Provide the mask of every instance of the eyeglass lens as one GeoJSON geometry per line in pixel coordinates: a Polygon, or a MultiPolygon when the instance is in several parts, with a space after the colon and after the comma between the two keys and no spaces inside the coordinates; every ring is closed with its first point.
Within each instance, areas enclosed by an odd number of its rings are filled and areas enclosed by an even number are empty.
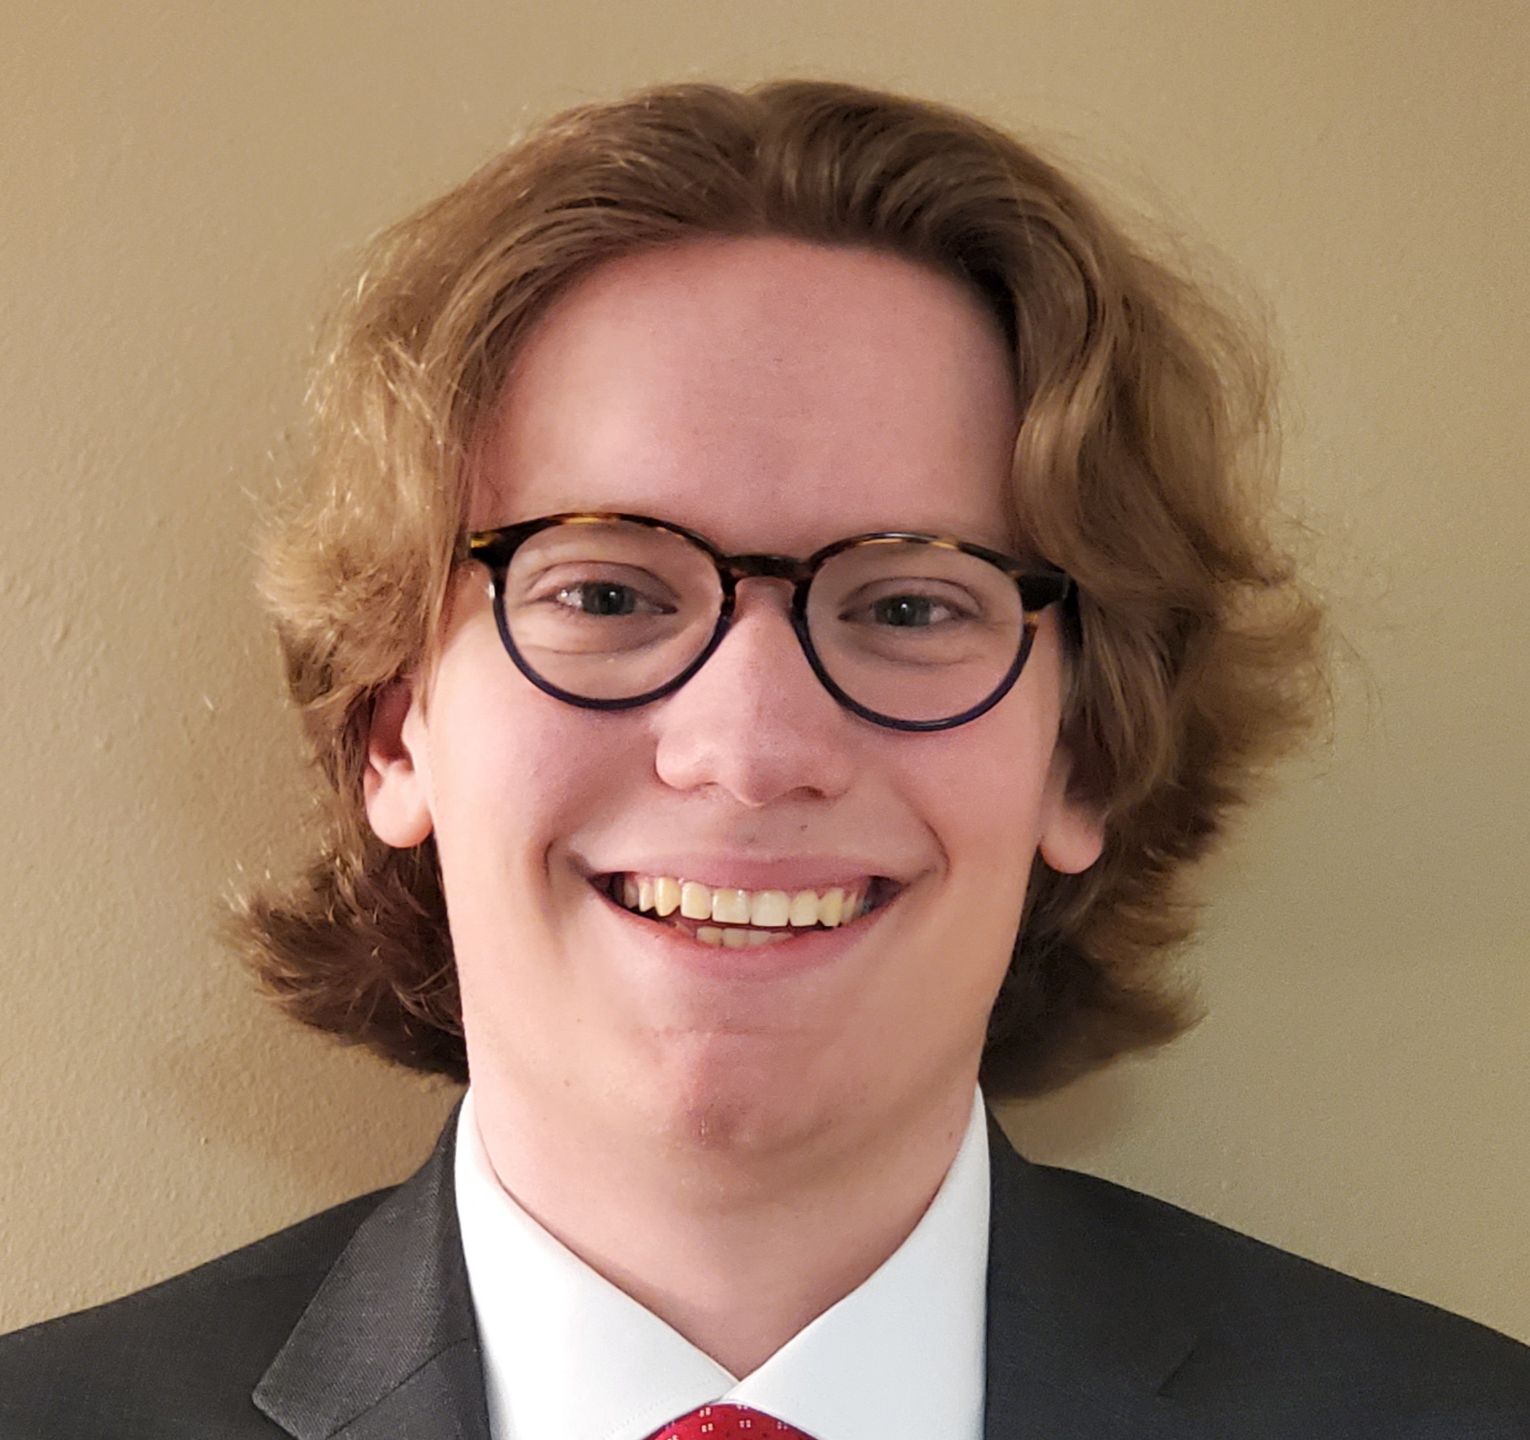
{"type": "MultiPolygon", "coordinates": [[[[711,557],[678,534],[619,521],[554,525],[531,536],[515,551],[503,584],[504,621],[523,663],[555,688],[590,701],[632,699],[660,688],[683,672],[707,646],[716,626],[724,592],[711,557]]],[[[809,588],[805,624],[824,671],[858,704],[896,721],[931,722],[954,717],[986,701],[1005,680],[1021,645],[1024,617],[1017,585],[1005,572],[976,556],[922,543],[878,540],[850,547],[825,561],[809,588]]]]}

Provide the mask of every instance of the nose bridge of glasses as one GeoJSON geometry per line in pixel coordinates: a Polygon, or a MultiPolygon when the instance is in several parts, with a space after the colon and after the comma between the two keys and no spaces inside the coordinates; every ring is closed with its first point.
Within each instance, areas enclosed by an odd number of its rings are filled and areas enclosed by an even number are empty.
{"type": "Polygon", "coordinates": [[[722,557],[721,565],[735,583],[748,579],[774,579],[787,581],[795,586],[807,579],[810,573],[810,567],[807,562],[788,556],[756,553],[722,557]]]}
{"type": "Polygon", "coordinates": [[[784,582],[792,588],[790,593],[780,597],[774,607],[778,616],[787,622],[795,634],[798,644],[805,647],[808,643],[802,631],[802,617],[797,614],[797,600],[804,592],[812,570],[807,562],[792,557],[769,554],[746,554],[720,557],[720,567],[728,581],[719,618],[720,631],[725,634],[734,628],[739,616],[735,602],[744,581],[758,580],[784,582]]]}

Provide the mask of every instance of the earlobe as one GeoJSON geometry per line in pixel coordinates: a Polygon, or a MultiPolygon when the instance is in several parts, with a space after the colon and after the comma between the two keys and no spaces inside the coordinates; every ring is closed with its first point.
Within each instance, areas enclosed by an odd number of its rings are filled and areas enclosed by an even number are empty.
{"type": "Polygon", "coordinates": [[[428,788],[413,684],[400,678],[385,686],[374,699],[369,722],[363,783],[365,806],[371,827],[381,841],[396,848],[410,848],[424,842],[433,829],[428,788]]]}
{"type": "Polygon", "coordinates": [[[1067,874],[1078,874],[1090,868],[1099,858],[1103,850],[1104,832],[1099,821],[1074,802],[1068,802],[1053,818],[1040,840],[1039,849],[1043,861],[1054,871],[1067,874]]]}
{"type": "Polygon", "coordinates": [[[1063,874],[1080,874],[1097,862],[1103,852],[1105,835],[1103,819],[1094,806],[1070,791],[1071,766],[1067,756],[1060,751],[1054,758],[1044,822],[1038,844],[1041,859],[1050,869],[1063,874]]]}

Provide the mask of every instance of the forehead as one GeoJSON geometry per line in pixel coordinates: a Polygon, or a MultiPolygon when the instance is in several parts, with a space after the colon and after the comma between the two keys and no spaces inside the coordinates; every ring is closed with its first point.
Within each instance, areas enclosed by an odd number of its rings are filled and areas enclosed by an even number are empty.
{"type": "Polygon", "coordinates": [[[879,252],[776,238],[710,239],[618,259],[593,271],[554,304],[518,355],[487,438],[474,498],[474,525],[500,524],[563,510],[620,509],[681,521],[726,546],[800,552],[845,534],[881,528],[929,528],[1001,546],[1012,541],[1003,498],[1017,422],[1011,364],[997,323],[964,287],[915,263],[879,252]]]}

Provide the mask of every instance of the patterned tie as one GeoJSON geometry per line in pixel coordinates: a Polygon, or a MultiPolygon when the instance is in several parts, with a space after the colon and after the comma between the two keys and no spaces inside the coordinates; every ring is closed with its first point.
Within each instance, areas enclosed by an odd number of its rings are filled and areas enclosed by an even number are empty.
{"type": "Polygon", "coordinates": [[[653,1436],[650,1440],[814,1440],[811,1436],[785,1423],[746,1406],[729,1402],[703,1406],[671,1422],[653,1436]]]}

